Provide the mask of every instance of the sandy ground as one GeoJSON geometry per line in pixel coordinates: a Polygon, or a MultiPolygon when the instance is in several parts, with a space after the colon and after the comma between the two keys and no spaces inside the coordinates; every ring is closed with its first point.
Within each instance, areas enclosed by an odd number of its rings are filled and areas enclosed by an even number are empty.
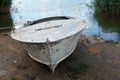
{"type": "Polygon", "coordinates": [[[58,65],[55,71],[55,74],[52,74],[51,70],[46,66],[33,60],[29,57],[27,53],[21,46],[18,42],[12,39],[8,36],[0,34],[0,80],[120,80],[120,45],[116,44],[112,44],[104,42],[100,42],[87,46],[81,41],[78,42],[78,45],[73,54],[63,61],[58,65]],[[78,74],[74,73],[72,69],[70,69],[70,66],[75,64],[86,64],[94,67],[94,70],[92,71],[88,71],[87,74],[78,74]]]}

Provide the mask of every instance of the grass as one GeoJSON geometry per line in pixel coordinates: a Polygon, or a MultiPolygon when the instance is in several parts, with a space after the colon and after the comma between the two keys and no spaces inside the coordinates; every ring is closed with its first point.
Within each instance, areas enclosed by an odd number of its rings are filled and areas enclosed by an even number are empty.
{"type": "Polygon", "coordinates": [[[11,80],[18,80],[16,78],[12,78],[11,80]]]}
{"type": "Polygon", "coordinates": [[[116,15],[120,15],[120,0],[94,0],[94,5],[96,10],[101,12],[105,12],[109,14],[116,15]]]}
{"type": "Polygon", "coordinates": [[[93,35],[93,37],[95,40],[100,36],[97,35],[93,35]]]}
{"type": "MultiPolygon", "coordinates": [[[[68,68],[70,72],[69,71],[68,78],[69,76],[71,80],[79,80],[80,78],[80,76],[88,74],[93,72],[94,70],[95,72],[95,67],[89,65],[83,64],[76,64],[70,63],[72,64],[69,64],[68,68]]],[[[93,80],[92,78],[91,80],[93,80]]]]}
{"type": "Polygon", "coordinates": [[[70,66],[70,69],[75,73],[84,75],[88,73],[89,72],[91,72],[95,70],[94,67],[84,64],[72,64],[74,65],[70,66]]]}
{"type": "Polygon", "coordinates": [[[102,35],[101,34],[99,31],[98,35],[94,34],[93,37],[95,40],[102,35]]]}

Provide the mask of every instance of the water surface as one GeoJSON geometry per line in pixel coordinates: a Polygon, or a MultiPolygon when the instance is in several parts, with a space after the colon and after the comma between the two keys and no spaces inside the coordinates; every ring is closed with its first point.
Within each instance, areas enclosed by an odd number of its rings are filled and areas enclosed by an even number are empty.
{"type": "Polygon", "coordinates": [[[94,34],[99,35],[106,40],[110,40],[119,41],[120,43],[120,23],[119,19],[120,17],[114,17],[103,15],[98,14],[94,12],[94,9],[87,6],[87,5],[91,5],[92,0],[74,0],[76,1],[70,0],[34,0],[28,0],[30,1],[24,0],[13,0],[13,3],[11,12],[14,24],[15,25],[20,25],[24,24],[25,21],[30,20],[32,21],[35,20],[46,17],[55,16],[69,16],[78,17],[78,18],[86,20],[87,24],[87,28],[83,31],[83,33],[90,34],[94,34]]]}

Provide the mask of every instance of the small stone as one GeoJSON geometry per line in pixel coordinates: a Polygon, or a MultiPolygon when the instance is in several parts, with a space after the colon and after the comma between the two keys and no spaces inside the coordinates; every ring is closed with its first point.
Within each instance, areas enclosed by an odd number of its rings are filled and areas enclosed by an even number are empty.
{"type": "Polygon", "coordinates": [[[16,64],[18,61],[16,60],[12,61],[16,64]]]}
{"type": "Polygon", "coordinates": [[[0,70],[0,76],[2,76],[6,75],[7,71],[3,70],[0,70]]]}
{"type": "Polygon", "coordinates": [[[115,45],[118,47],[120,47],[120,44],[115,45]]]}

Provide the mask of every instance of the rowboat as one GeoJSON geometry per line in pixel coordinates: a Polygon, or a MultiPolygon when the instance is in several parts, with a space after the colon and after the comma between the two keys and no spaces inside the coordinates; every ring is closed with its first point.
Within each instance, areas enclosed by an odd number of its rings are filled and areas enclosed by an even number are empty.
{"type": "Polygon", "coordinates": [[[45,18],[38,20],[29,22],[22,26],[14,27],[14,28],[11,32],[11,34],[10,34],[13,39],[16,40],[22,44],[25,49],[28,53],[31,58],[35,60],[48,66],[51,70],[52,70],[53,74],[56,67],[59,63],[65,59],[75,50],[79,36],[81,32],[86,26],[86,24],[84,20],[81,20],[77,18],[72,17],[60,16],[54,16],[56,17],[51,17],[45,18]]]}

